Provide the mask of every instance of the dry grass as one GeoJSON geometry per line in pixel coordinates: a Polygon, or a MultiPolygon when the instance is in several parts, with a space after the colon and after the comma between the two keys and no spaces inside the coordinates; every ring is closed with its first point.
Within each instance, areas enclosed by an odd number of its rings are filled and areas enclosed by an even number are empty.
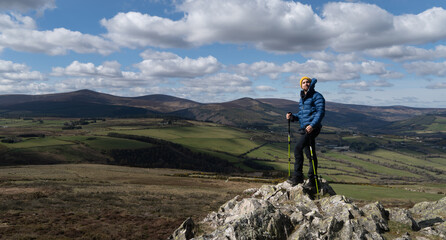
{"type": "Polygon", "coordinates": [[[195,221],[199,221],[211,211],[216,210],[223,203],[251,187],[259,187],[261,183],[234,182],[216,179],[188,178],[177,176],[191,171],[160,169],[147,169],[100,165],[78,164],[80,165],[55,165],[0,168],[0,238],[13,239],[165,239],[188,217],[192,217],[195,221]]]}

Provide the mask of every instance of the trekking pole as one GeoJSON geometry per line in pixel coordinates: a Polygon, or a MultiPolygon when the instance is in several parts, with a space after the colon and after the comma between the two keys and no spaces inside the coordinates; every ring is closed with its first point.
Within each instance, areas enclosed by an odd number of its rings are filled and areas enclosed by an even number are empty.
{"type": "Polygon", "coordinates": [[[290,123],[291,119],[288,119],[288,177],[290,178],[291,175],[290,170],[290,165],[291,159],[290,150],[291,138],[290,134],[291,136],[290,123]]]}
{"type": "Polygon", "coordinates": [[[311,158],[313,169],[315,180],[317,196],[319,198],[318,180],[318,178],[316,172],[315,163],[314,165],[313,151],[311,143],[311,137],[309,136],[308,135],[309,139],[309,144],[310,142],[309,146],[311,158]]]}

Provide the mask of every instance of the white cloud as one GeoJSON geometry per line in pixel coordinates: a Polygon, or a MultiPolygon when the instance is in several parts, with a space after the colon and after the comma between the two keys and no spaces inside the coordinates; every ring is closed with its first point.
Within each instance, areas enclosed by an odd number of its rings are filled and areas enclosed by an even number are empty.
{"type": "Polygon", "coordinates": [[[99,89],[103,88],[109,91],[116,89],[122,92],[124,87],[125,89],[139,87],[152,87],[157,84],[164,83],[165,80],[149,76],[139,72],[122,71],[120,62],[114,61],[105,61],[102,65],[96,66],[92,63],[82,63],[74,60],[68,67],[57,67],[53,68],[51,75],[55,77],[62,77],[59,88],[72,90],[81,89],[99,89]]]}
{"type": "Polygon", "coordinates": [[[256,86],[255,89],[259,91],[265,92],[272,91],[277,91],[277,89],[273,87],[264,85],[259,85],[261,86],[256,86]]]}
{"type": "Polygon", "coordinates": [[[382,79],[380,80],[376,80],[371,83],[371,86],[376,87],[389,87],[393,86],[393,84],[388,82],[388,81],[382,79]]]}
{"type": "Polygon", "coordinates": [[[248,77],[242,76],[235,74],[223,73],[219,73],[214,75],[208,76],[202,78],[188,79],[182,80],[183,87],[177,88],[170,91],[171,93],[173,92],[183,97],[191,99],[196,99],[197,101],[208,102],[226,101],[232,97],[233,99],[241,95],[244,96],[253,93],[252,82],[248,77]]]}
{"type": "Polygon", "coordinates": [[[73,76],[77,77],[88,76],[99,76],[104,77],[119,78],[124,77],[120,69],[121,65],[118,62],[114,61],[105,62],[101,65],[97,67],[92,63],[82,63],[75,61],[65,68],[59,67],[53,68],[52,76],[73,76]]]}
{"type": "Polygon", "coordinates": [[[437,83],[431,84],[426,86],[426,88],[431,89],[446,89],[446,82],[439,82],[437,83]]]}
{"type": "Polygon", "coordinates": [[[108,31],[106,36],[123,46],[134,47],[154,46],[159,47],[183,47],[198,46],[217,42],[242,44],[246,43],[253,44],[263,50],[283,52],[317,49],[325,49],[331,34],[322,24],[321,19],[314,13],[309,5],[305,5],[298,2],[287,2],[279,0],[257,0],[253,1],[239,0],[229,0],[225,1],[215,0],[199,0],[197,1],[185,1],[176,7],[179,11],[183,11],[185,15],[182,19],[175,21],[168,19],[135,12],[120,13],[110,19],[104,19],[100,22],[108,31]]]}
{"type": "Polygon", "coordinates": [[[419,14],[407,14],[398,16],[394,16],[375,5],[360,3],[345,3],[340,2],[326,4],[323,11],[325,23],[338,31],[338,34],[329,45],[334,49],[341,51],[345,51],[360,50],[378,48],[404,44],[420,44],[434,42],[446,38],[446,29],[443,27],[446,20],[446,12],[444,9],[435,7],[427,10],[419,14]]]}
{"type": "Polygon", "coordinates": [[[10,14],[12,15],[4,14],[0,14],[0,30],[1,32],[12,29],[16,29],[31,30],[36,28],[36,24],[34,20],[30,17],[17,14],[10,14]]]}
{"type": "Polygon", "coordinates": [[[0,93],[40,93],[52,88],[48,83],[41,82],[47,80],[45,75],[37,71],[31,71],[28,65],[11,62],[13,61],[0,60],[0,93]]]}
{"type": "Polygon", "coordinates": [[[368,83],[364,81],[358,81],[360,82],[346,83],[341,83],[339,86],[340,88],[345,89],[350,89],[360,91],[369,91],[370,89],[370,87],[368,83]]]}
{"type": "Polygon", "coordinates": [[[12,62],[13,61],[0,60],[0,73],[11,72],[15,72],[28,70],[30,68],[24,64],[20,64],[12,62]]]}
{"type": "Polygon", "coordinates": [[[342,54],[336,55],[332,53],[322,52],[315,52],[313,53],[306,53],[306,57],[314,57],[314,59],[309,59],[305,62],[301,63],[295,61],[287,62],[281,65],[270,62],[261,61],[250,64],[242,63],[234,67],[234,71],[241,75],[250,76],[258,76],[267,75],[272,79],[279,78],[280,74],[287,73],[294,74],[289,78],[293,81],[299,80],[301,76],[306,75],[325,81],[334,81],[360,79],[361,74],[379,76],[382,78],[397,78],[401,77],[401,73],[392,72],[386,69],[385,63],[363,59],[354,54],[342,54]]]}
{"type": "Polygon", "coordinates": [[[249,76],[253,76],[257,77],[258,76],[267,75],[272,79],[276,79],[278,76],[282,71],[281,67],[271,62],[261,61],[259,62],[255,62],[251,64],[241,63],[234,67],[234,70],[238,73],[242,75],[249,76]]]}
{"type": "Polygon", "coordinates": [[[23,81],[29,81],[34,80],[38,81],[46,79],[45,78],[45,76],[41,73],[37,71],[30,71],[30,67],[29,67],[24,64],[12,63],[14,62],[4,60],[0,60],[0,80],[5,81],[17,83],[23,81]]]}
{"type": "Polygon", "coordinates": [[[420,61],[416,61],[418,62],[414,62],[403,64],[403,66],[408,72],[413,73],[414,73],[419,76],[433,75],[436,76],[446,76],[446,62],[440,62],[420,61]]]}
{"type": "Polygon", "coordinates": [[[385,64],[380,62],[372,61],[363,61],[365,62],[361,62],[361,72],[368,75],[381,75],[386,73],[385,64]]]}
{"type": "Polygon", "coordinates": [[[354,52],[350,53],[337,53],[326,51],[315,51],[311,52],[303,52],[302,55],[307,58],[313,59],[314,60],[318,60],[326,62],[333,62],[337,61],[342,62],[354,62],[363,61],[363,58],[358,55],[358,54],[354,52]]]}
{"type": "Polygon", "coordinates": [[[442,58],[446,57],[446,45],[438,45],[433,49],[429,49],[419,48],[411,46],[394,46],[369,50],[365,51],[368,54],[375,57],[382,57],[391,59],[398,62],[410,61],[421,60],[433,60],[438,58],[442,58]]]}
{"type": "Polygon", "coordinates": [[[394,85],[388,82],[389,81],[384,80],[380,79],[382,80],[375,80],[370,82],[366,81],[362,81],[350,82],[342,83],[338,86],[343,89],[348,89],[360,91],[370,91],[372,87],[379,88],[384,88],[393,86],[394,85]]]}
{"type": "Polygon", "coordinates": [[[214,73],[220,70],[222,66],[215,57],[211,56],[205,57],[200,57],[196,59],[192,59],[187,57],[183,58],[172,53],[166,52],[158,52],[150,50],[147,50],[140,55],[145,59],[143,61],[134,65],[139,68],[143,74],[150,76],[163,77],[167,77],[192,78],[214,73]]]}
{"type": "Polygon", "coordinates": [[[63,28],[56,28],[52,30],[41,31],[37,30],[36,23],[32,18],[15,14],[10,15],[6,14],[0,14],[0,48],[10,48],[16,51],[32,52],[37,53],[43,53],[51,55],[62,55],[67,54],[68,51],[73,51],[79,53],[99,53],[105,55],[118,50],[118,47],[113,43],[101,37],[88,34],[83,34],[77,31],[73,31],[63,28]]]}
{"type": "Polygon", "coordinates": [[[48,9],[53,9],[56,7],[55,2],[55,0],[4,0],[0,1],[0,9],[7,10],[17,10],[23,12],[25,12],[31,10],[35,10],[41,13],[45,10],[48,9]]]}
{"type": "Polygon", "coordinates": [[[150,46],[163,47],[188,47],[192,44],[184,39],[189,27],[183,20],[177,21],[173,21],[169,19],[136,12],[129,12],[127,13],[119,13],[111,19],[107,20],[102,18],[101,23],[108,31],[106,36],[122,46],[133,48],[150,46]]]}
{"type": "Polygon", "coordinates": [[[26,83],[18,85],[19,84],[0,84],[0,93],[5,94],[17,94],[21,93],[26,94],[41,94],[45,93],[54,92],[55,88],[50,84],[46,83],[42,83],[32,82],[30,83],[26,83]]]}
{"type": "Polygon", "coordinates": [[[181,1],[177,7],[178,11],[184,12],[184,17],[178,20],[169,19],[136,12],[120,13],[110,19],[102,19],[101,23],[109,32],[105,35],[120,45],[133,48],[149,46],[162,47],[188,47],[216,43],[251,44],[262,50],[278,52],[298,52],[331,48],[337,51],[349,51],[388,47],[403,44],[420,44],[432,42],[446,38],[446,29],[444,25],[446,18],[446,11],[441,8],[431,8],[419,14],[408,14],[395,16],[376,5],[361,3],[334,2],[324,5],[321,16],[317,15],[310,6],[297,2],[278,0],[197,0],[195,1],[181,1]]]}

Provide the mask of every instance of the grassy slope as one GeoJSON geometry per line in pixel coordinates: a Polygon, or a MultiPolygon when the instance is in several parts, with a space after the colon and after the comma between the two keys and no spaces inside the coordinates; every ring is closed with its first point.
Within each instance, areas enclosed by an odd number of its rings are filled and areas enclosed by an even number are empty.
{"type": "MultiPolygon", "coordinates": [[[[161,120],[157,119],[112,119],[104,122],[100,121],[86,125],[80,130],[61,130],[61,126],[68,120],[54,119],[45,119],[43,124],[27,120],[6,120],[0,120],[0,126],[8,125],[0,132],[0,136],[7,136],[15,132],[42,132],[47,134],[47,138],[30,138],[21,143],[13,144],[4,144],[0,143],[1,151],[19,150],[26,150],[65,157],[64,162],[82,162],[82,159],[89,159],[93,161],[101,157],[101,151],[118,148],[123,149],[145,147],[150,146],[149,144],[126,139],[116,139],[105,136],[110,132],[115,132],[160,138],[187,146],[194,150],[209,153],[224,158],[237,165],[246,169],[236,156],[254,149],[246,155],[252,158],[258,158],[258,163],[273,166],[275,169],[288,172],[288,156],[286,143],[268,143],[263,145],[270,136],[259,138],[252,137],[258,133],[223,126],[210,123],[188,122],[180,122],[171,127],[160,124],[161,120]]],[[[420,152],[414,151],[409,154],[381,149],[371,152],[362,153],[340,152],[327,149],[323,153],[318,151],[319,161],[319,174],[329,181],[349,183],[387,183],[390,176],[394,182],[407,183],[408,179],[416,183],[431,181],[427,176],[445,181],[444,176],[435,174],[419,166],[428,167],[445,171],[445,155],[441,151],[437,157],[426,159],[420,152]]],[[[367,137],[350,136],[343,139],[347,143],[351,141],[376,142],[384,145],[389,141],[401,143],[401,138],[386,138],[382,139],[367,137]]],[[[320,137],[323,139],[336,139],[335,134],[320,137]]],[[[291,169],[293,169],[293,152],[291,152],[291,169]]],[[[304,173],[308,168],[307,161],[304,166],[304,173]]],[[[345,188],[349,185],[341,185],[345,188]]]]}

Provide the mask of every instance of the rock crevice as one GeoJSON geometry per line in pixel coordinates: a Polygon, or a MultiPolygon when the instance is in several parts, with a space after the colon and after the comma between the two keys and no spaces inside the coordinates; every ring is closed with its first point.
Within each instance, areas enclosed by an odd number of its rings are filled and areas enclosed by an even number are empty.
{"type": "MultiPolygon", "coordinates": [[[[173,233],[169,239],[182,240],[194,239],[199,240],[216,240],[220,239],[241,240],[249,240],[254,239],[267,240],[320,239],[363,239],[380,240],[384,239],[383,234],[389,231],[389,221],[397,222],[408,226],[413,230],[425,236],[437,236],[441,238],[446,236],[445,216],[446,212],[446,198],[431,203],[427,202],[416,204],[412,209],[404,209],[394,208],[387,210],[378,202],[368,204],[360,208],[353,202],[344,196],[338,195],[323,178],[320,183],[322,198],[316,199],[305,191],[302,184],[292,186],[286,182],[275,185],[264,185],[258,189],[249,189],[245,191],[251,196],[243,199],[239,195],[224,204],[215,212],[211,212],[202,220],[197,225],[189,218],[173,233]]],[[[406,233],[398,239],[410,239],[410,235],[406,233]]]]}

